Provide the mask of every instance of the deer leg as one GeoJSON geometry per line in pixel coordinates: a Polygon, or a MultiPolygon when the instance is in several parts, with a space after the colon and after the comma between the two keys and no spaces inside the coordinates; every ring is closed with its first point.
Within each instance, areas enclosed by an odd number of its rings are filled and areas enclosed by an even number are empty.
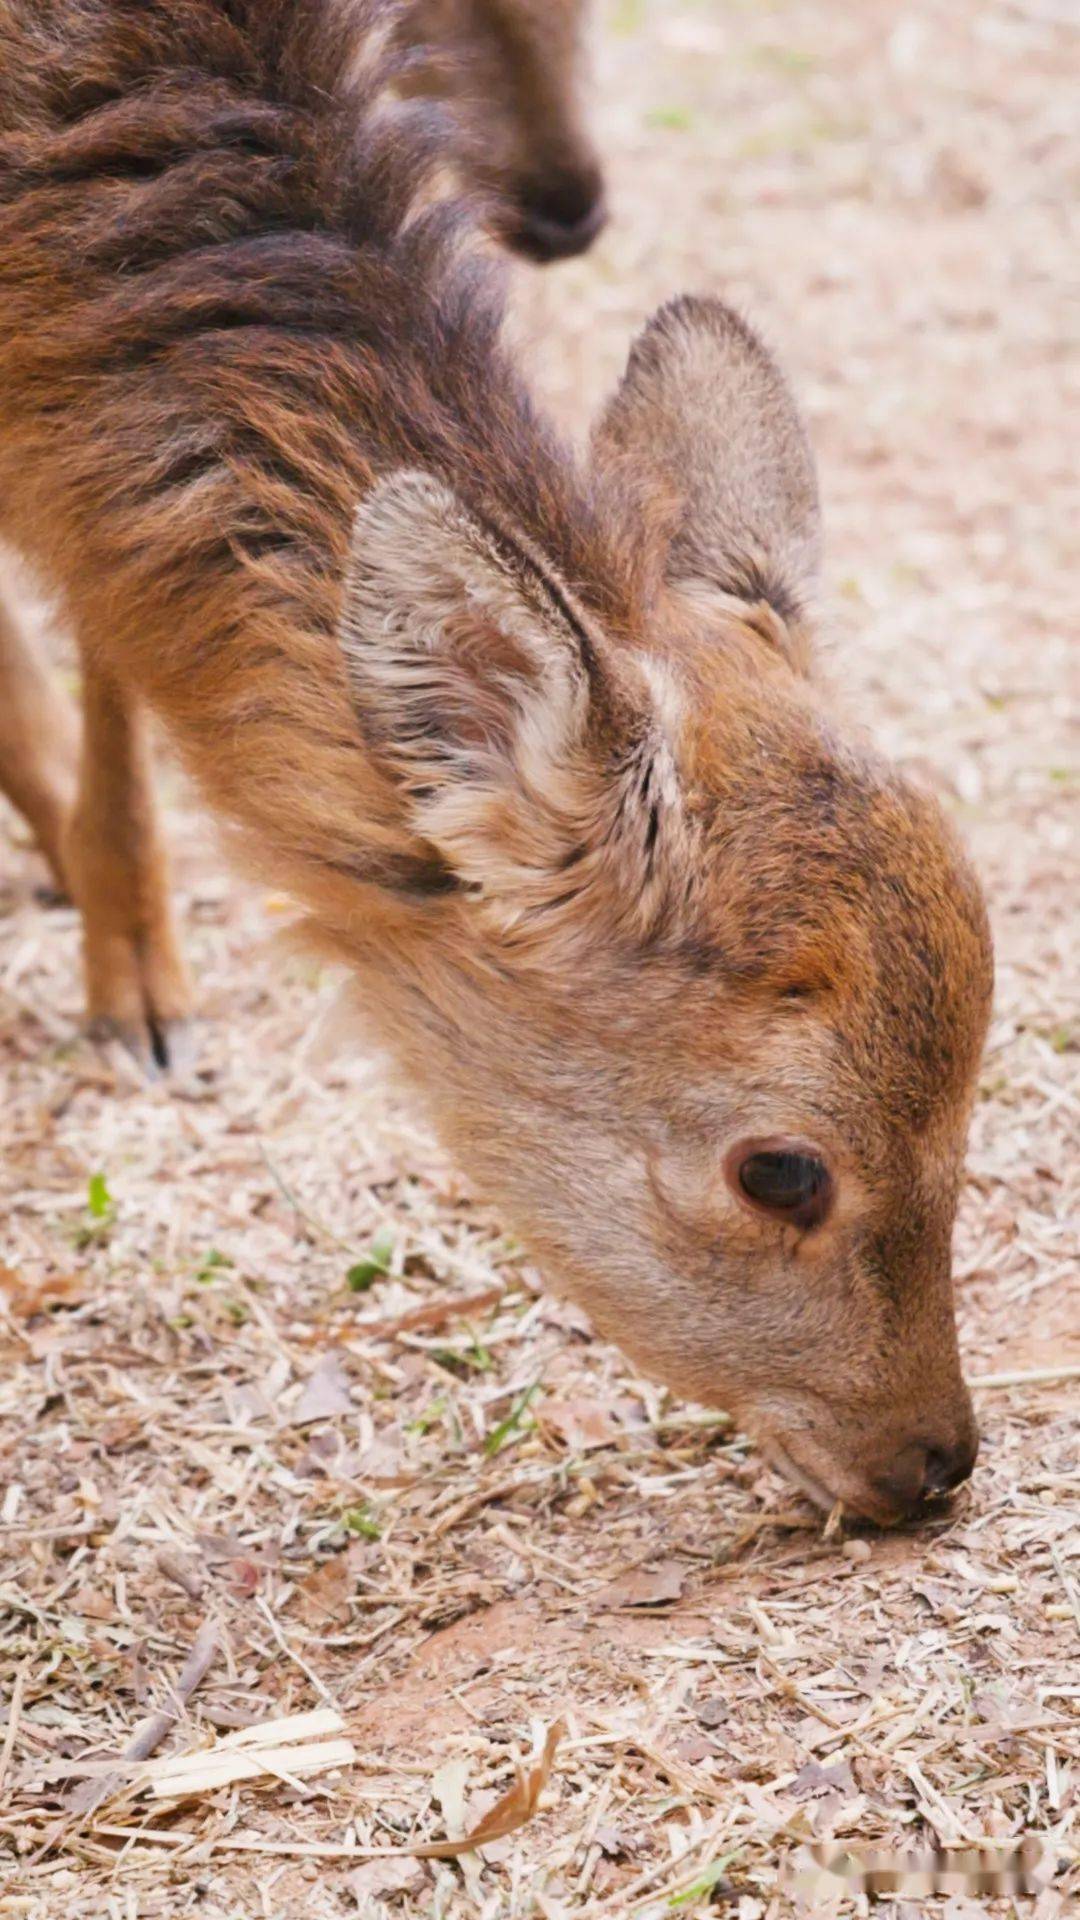
{"type": "Polygon", "coordinates": [[[182,1055],[192,995],[172,912],[167,862],[153,790],[151,756],[145,716],[132,694],[95,663],[84,660],[83,743],[78,794],[65,843],[64,860],[82,916],[87,997],[91,1031],[98,1038],[119,1038],[149,1074],[176,1064],[182,1055]]]}
{"type": "Polygon", "coordinates": [[[10,609],[0,600],[0,788],[27,821],[51,869],[60,893],[69,890],[64,861],[64,839],[74,800],[77,756],[77,728],[74,709],[57,689],[10,609]]]}

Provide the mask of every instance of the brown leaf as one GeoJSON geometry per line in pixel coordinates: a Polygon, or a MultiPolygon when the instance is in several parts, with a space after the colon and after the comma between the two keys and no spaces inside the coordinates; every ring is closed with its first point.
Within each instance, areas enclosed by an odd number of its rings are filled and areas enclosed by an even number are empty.
{"type": "Polygon", "coordinates": [[[573,1452],[581,1452],[614,1444],[622,1431],[611,1404],[582,1398],[548,1401],[538,1410],[537,1419],[542,1428],[551,1431],[573,1452]]]}
{"type": "Polygon", "coordinates": [[[503,1286],[491,1286],[468,1296],[447,1297],[410,1309],[391,1319],[357,1322],[364,1333],[382,1336],[391,1336],[400,1332],[438,1329],[456,1317],[476,1314],[498,1304],[504,1297],[506,1290],[503,1286]]]}
{"type": "Polygon", "coordinates": [[[669,1560],[660,1563],[654,1568],[633,1570],[618,1578],[593,1596],[593,1603],[596,1607],[606,1609],[670,1604],[680,1599],[686,1576],[687,1569],[677,1561],[669,1560]]]}
{"type": "Polygon", "coordinates": [[[0,1264],[0,1290],[13,1314],[21,1319],[29,1319],[55,1306],[75,1307],[84,1303],[88,1296],[87,1278],[79,1274],[52,1275],[32,1282],[5,1265],[0,1264]]]}
{"type": "Polygon", "coordinates": [[[118,1617],[114,1601],[100,1591],[89,1586],[79,1587],[71,1597],[70,1606],[73,1615],[102,1622],[112,1622],[118,1617]]]}
{"type": "Polygon", "coordinates": [[[253,1597],[260,1585],[261,1573],[259,1566],[248,1557],[239,1557],[229,1562],[229,1587],[233,1594],[244,1599],[253,1597]]]}
{"type": "Polygon", "coordinates": [[[204,1586],[203,1576],[197,1565],[190,1558],[167,1549],[163,1549],[156,1555],[156,1565],[164,1577],[187,1593],[190,1598],[197,1600],[201,1597],[204,1586]]]}
{"type": "Polygon", "coordinates": [[[548,1730],[541,1754],[530,1764],[518,1766],[515,1781],[482,1818],[469,1834],[460,1839],[421,1844],[411,1850],[417,1858],[448,1859],[500,1839],[520,1829],[535,1815],[540,1796],[550,1776],[557,1747],[566,1732],[565,1721],[557,1720],[548,1730]]]}
{"type": "Polygon", "coordinates": [[[339,1356],[329,1352],[316,1366],[306,1383],[291,1416],[293,1426],[301,1426],[340,1415],[353,1409],[348,1379],[339,1356]]]}
{"type": "Polygon", "coordinates": [[[339,1554],[316,1567],[300,1584],[297,1590],[297,1606],[299,1615],[304,1624],[314,1628],[347,1625],[350,1618],[354,1581],[346,1555],[339,1554]]]}

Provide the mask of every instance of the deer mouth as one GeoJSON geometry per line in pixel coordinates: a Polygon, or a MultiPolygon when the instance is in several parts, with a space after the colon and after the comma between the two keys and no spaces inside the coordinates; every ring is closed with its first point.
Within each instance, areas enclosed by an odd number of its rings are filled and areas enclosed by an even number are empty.
{"type": "Polygon", "coordinates": [[[894,1528],[904,1517],[903,1509],[882,1499],[867,1486],[848,1473],[838,1472],[835,1480],[826,1481],[805,1459],[796,1459],[788,1447],[772,1434],[762,1437],[760,1444],[770,1462],[823,1513],[830,1514],[840,1501],[852,1515],[869,1520],[884,1528],[894,1528]]]}
{"type": "Polygon", "coordinates": [[[782,1444],[773,1437],[762,1444],[766,1456],[784,1477],[802,1491],[818,1508],[827,1513],[831,1511],[836,1503],[837,1496],[833,1494],[821,1479],[797,1462],[782,1444]]]}

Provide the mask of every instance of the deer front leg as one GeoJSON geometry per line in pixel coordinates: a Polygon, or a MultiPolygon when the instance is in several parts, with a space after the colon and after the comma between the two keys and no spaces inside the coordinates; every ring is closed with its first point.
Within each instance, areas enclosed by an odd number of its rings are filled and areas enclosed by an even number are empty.
{"type": "Polygon", "coordinates": [[[73,707],[59,692],[8,606],[0,599],[0,788],[29,824],[62,894],[69,889],[64,863],[64,839],[74,800],[77,756],[77,727],[73,707]]]}
{"type": "Polygon", "coordinates": [[[153,792],[151,757],[145,717],[133,695],[94,662],[84,661],[83,743],[78,794],[64,848],[64,862],[82,916],[87,997],[91,1030],[98,1038],[119,1038],[149,1074],[176,1064],[183,1053],[192,995],[172,912],[167,861],[153,792]]]}

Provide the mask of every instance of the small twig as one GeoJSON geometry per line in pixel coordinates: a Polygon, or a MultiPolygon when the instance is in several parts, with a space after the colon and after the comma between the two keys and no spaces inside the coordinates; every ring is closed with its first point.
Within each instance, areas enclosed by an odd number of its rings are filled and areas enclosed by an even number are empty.
{"type": "Polygon", "coordinates": [[[970,1379],[968,1383],[973,1389],[992,1389],[1080,1380],[1080,1363],[1066,1366],[993,1374],[970,1379]]]}
{"type": "MultiPolygon", "coordinates": [[[[1080,1631],[1080,1593],[1070,1578],[1056,1544],[1050,1543],[1050,1552],[1052,1561],[1071,1609],[1079,1633],[1080,1631]]],[[[0,1766],[0,1778],[2,1778],[2,1766],[0,1766]]]]}
{"type": "Polygon", "coordinates": [[[271,1159],[261,1138],[256,1134],[256,1145],[264,1165],[284,1199],[296,1215],[313,1233],[351,1255],[355,1254],[355,1244],[342,1238],[306,1207],[292,1191],[271,1159]]]}
{"type": "Polygon", "coordinates": [[[429,1529],[429,1538],[434,1539],[442,1537],[473,1512],[502,1499],[532,1483],[519,1477],[512,1479],[505,1479],[484,1487],[458,1501],[444,1512],[429,1529]]]}
{"type": "Polygon", "coordinates": [[[313,1669],[290,1644],[283,1633],[272,1611],[262,1596],[256,1596],[256,1603],[267,1622],[278,1646],[306,1676],[312,1685],[327,1704],[337,1712],[341,1711],[339,1704],[313,1669]]]}
{"type": "MultiPolygon", "coordinates": [[[[154,1713],[140,1726],[120,1757],[125,1762],[144,1760],[154,1753],[179,1719],[189,1700],[204,1679],[218,1651],[218,1630],[215,1623],[206,1620],[199,1630],[173,1693],[172,1703],[154,1713]]],[[[123,1784],[124,1774],[112,1773],[103,1778],[81,1782],[63,1801],[66,1810],[77,1817],[88,1814],[123,1784]]]]}
{"type": "Polygon", "coordinates": [[[29,1661],[25,1660],[15,1676],[2,1750],[0,1750],[0,1790],[2,1788],[11,1759],[20,1720],[23,1697],[29,1669],[29,1661]]]}
{"type": "Polygon", "coordinates": [[[676,1878],[667,1889],[668,1893],[678,1890],[682,1884],[694,1877],[683,1870],[692,1856],[698,1856],[721,1835],[726,1821],[721,1818],[691,1841],[677,1862],[668,1858],[639,1875],[634,1881],[580,1911],[579,1920],[599,1920],[599,1916],[611,1914],[626,1915],[630,1904],[635,1902],[676,1868],[676,1878]]]}
{"type": "Polygon", "coordinates": [[[94,1827],[94,1835],[157,1844],[175,1848],[194,1846],[209,1853],[238,1852],[261,1854],[282,1858],[334,1860],[358,1864],[375,1859],[407,1859],[417,1857],[402,1847],[369,1847],[362,1845],[347,1847],[330,1843],[295,1841],[282,1843],[244,1834],[227,1834],[204,1839],[191,1833],[151,1827],[135,1828],[118,1825],[99,1825],[94,1827]]]}

